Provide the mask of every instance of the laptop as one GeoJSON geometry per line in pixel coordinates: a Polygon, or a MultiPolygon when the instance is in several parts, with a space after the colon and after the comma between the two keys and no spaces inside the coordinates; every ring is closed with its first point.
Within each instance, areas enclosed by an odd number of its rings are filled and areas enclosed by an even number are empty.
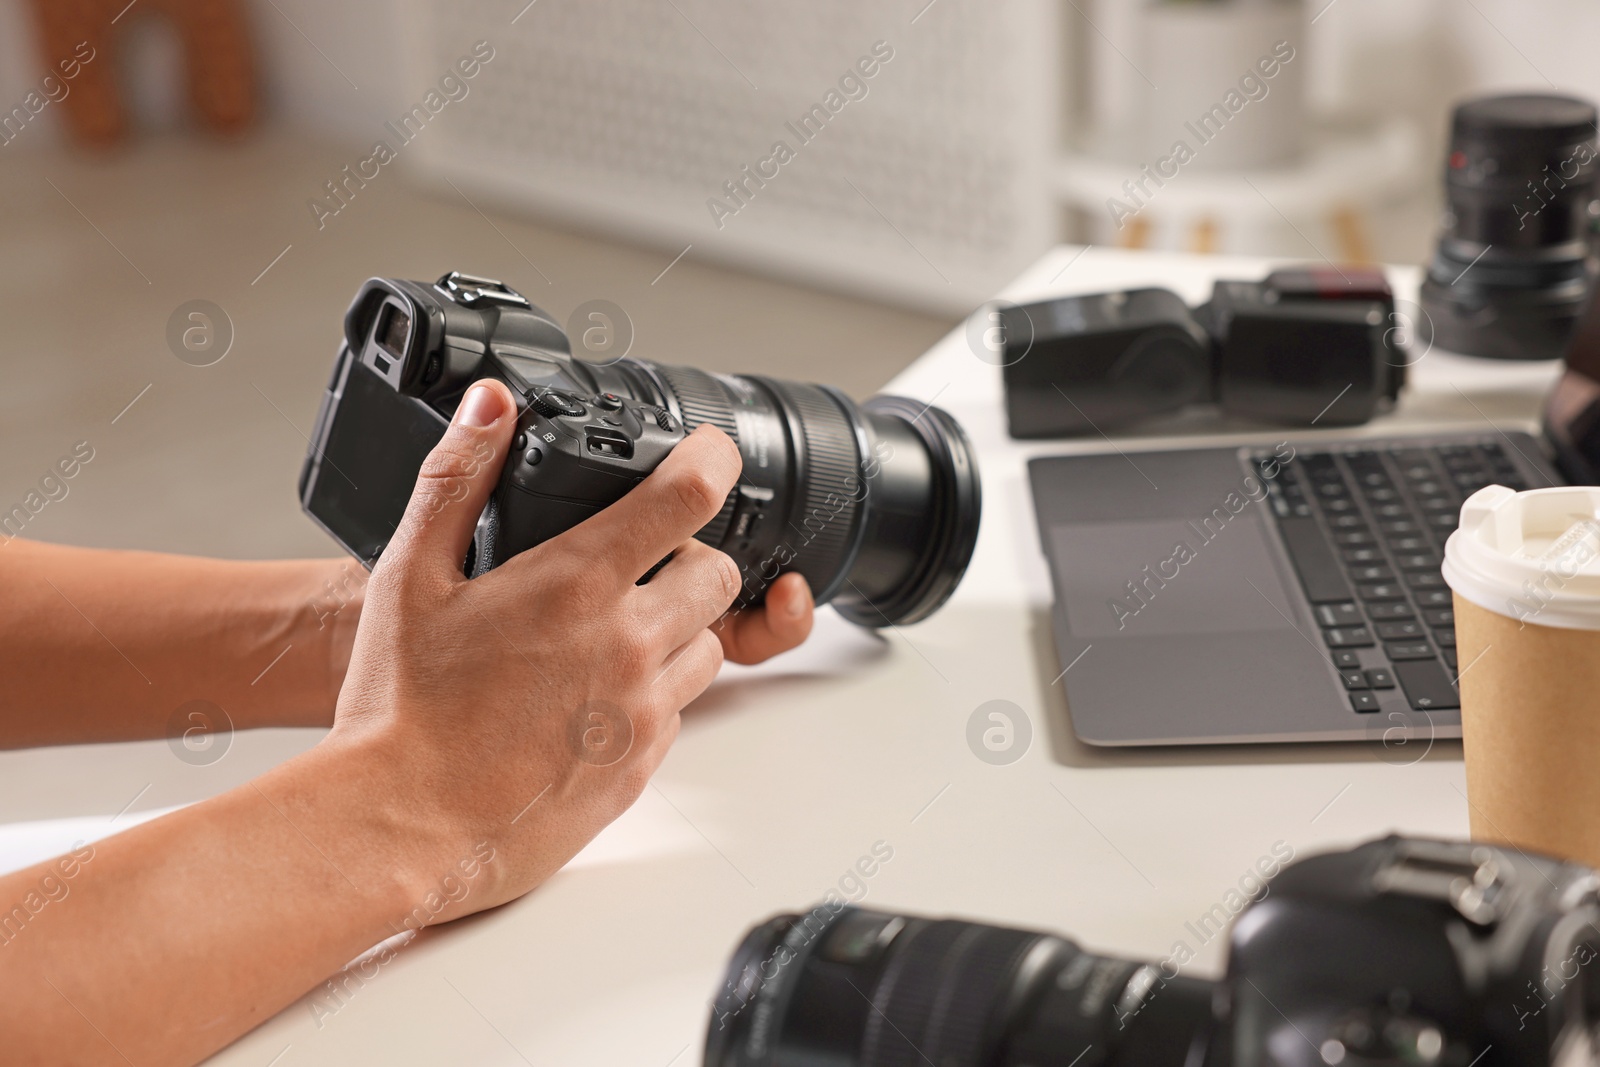
{"type": "Polygon", "coordinates": [[[1600,312],[1592,302],[1567,354],[1567,370],[1547,399],[1542,435],[1492,430],[1225,447],[1043,458],[1029,462],[1030,486],[1054,588],[1053,628],[1073,731],[1086,744],[1109,746],[1425,739],[1461,737],[1457,677],[1471,666],[1456,655],[1451,594],[1440,573],[1441,554],[1467,496],[1489,483],[1524,489],[1595,481],[1600,445],[1600,312]]]}

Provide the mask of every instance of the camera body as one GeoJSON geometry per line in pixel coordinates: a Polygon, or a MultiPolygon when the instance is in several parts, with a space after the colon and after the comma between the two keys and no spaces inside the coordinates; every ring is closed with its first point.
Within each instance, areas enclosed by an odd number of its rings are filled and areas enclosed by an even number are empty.
{"type": "Polygon", "coordinates": [[[1274,271],[1262,281],[1217,281],[1210,302],[1192,310],[1169,289],[1144,289],[1063,298],[999,311],[1009,431],[1016,439],[1089,434],[1198,404],[1214,404],[1227,414],[1293,425],[1354,425],[1365,421],[1396,397],[1406,375],[1392,292],[1379,270],[1294,268],[1274,271]]]}
{"type": "Polygon", "coordinates": [[[1589,868],[1488,845],[1391,837],[1344,852],[1319,855],[1288,867],[1272,882],[1270,895],[1242,914],[1233,927],[1226,979],[1227,1027],[1232,1046],[1223,1062],[1345,1063],[1546,1064],[1590,1061],[1600,1009],[1600,976],[1593,964],[1600,955],[1600,880],[1589,868]],[[1310,1044],[1299,1039],[1296,1028],[1313,1037],[1310,1044]]]}
{"type": "Polygon", "coordinates": [[[467,388],[478,379],[497,378],[518,398],[518,420],[510,454],[473,457],[498,471],[499,483],[478,523],[463,570],[475,577],[587,519],[637,486],[698,424],[714,424],[734,441],[744,462],[739,481],[697,539],[730,554],[744,575],[738,606],[758,604],[776,577],[793,570],[805,576],[817,604],[832,602],[844,617],[867,627],[913,623],[939,607],[951,595],[972,556],[981,512],[981,491],[971,443],[948,413],[908,398],[877,395],[859,404],[830,387],[743,375],[718,375],[626,357],[603,363],[574,358],[566,334],[554,319],[502,282],[452,271],[433,284],[375,277],[361,287],[344,318],[344,339],[312,433],[300,481],[301,506],[315,521],[370,568],[402,519],[423,461],[440,439],[467,388]]]}
{"type": "MultiPolygon", "coordinates": [[[[598,381],[594,367],[572,358],[565,333],[553,319],[500,282],[452,272],[431,288],[405,280],[373,279],[364,285],[345,316],[346,343],[318,424],[323,440],[314,447],[302,476],[301,491],[307,510],[354,554],[370,563],[381,553],[405,505],[392,491],[357,510],[329,506],[354,500],[362,481],[331,457],[359,454],[344,446],[343,436],[391,438],[397,427],[405,433],[395,460],[404,457],[406,497],[422,459],[440,438],[467,385],[485,377],[499,378],[522,401],[510,455],[477,457],[485,462],[503,463],[499,485],[480,521],[466,570],[477,575],[582,521],[641,482],[686,435],[682,422],[662,406],[634,399],[598,381]],[[336,405],[340,419],[328,418],[336,405]]],[[[384,463],[375,446],[358,468],[365,477],[384,463]]]]}
{"type": "Polygon", "coordinates": [[[1214,982],[1180,974],[1185,957],[1152,962],[1098,956],[1051,934],[883,913],[834,904],[771,920],[748,935],[731,963],[726,984],[714,1002],[704,1062],[710,1067],[759,1067],[933,1062],[943,1067],[1110,1067],[1363,1067],[1529,1067],[1592,1063],[1600,996],[1594,962],[1600,954],[1600,879],[1588,868],[1487,845],[1391,837],[1290,864],[1234,920],[1226,975],[1214,982]]]}

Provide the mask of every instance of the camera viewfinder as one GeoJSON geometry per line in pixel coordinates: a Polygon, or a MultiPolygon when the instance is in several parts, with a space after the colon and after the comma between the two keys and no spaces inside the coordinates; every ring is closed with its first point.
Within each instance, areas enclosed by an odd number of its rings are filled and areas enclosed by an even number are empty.
{"type": "Polygon", "coordinates": [[[411,320],[409,314],[402,308],[392,303],[385,303],[381,310],[375,336],[377,343],[382,350],[398,361],[404,359],[407,341],[410,333],[411,320]]]}

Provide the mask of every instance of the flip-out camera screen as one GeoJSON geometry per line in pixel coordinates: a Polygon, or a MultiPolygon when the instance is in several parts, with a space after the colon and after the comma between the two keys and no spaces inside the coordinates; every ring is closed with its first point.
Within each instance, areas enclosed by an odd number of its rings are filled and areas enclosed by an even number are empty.
{"type": "Polygon", "coordinates": [[[348,550],[370,566],[393,535],[411,495],[423,461],[445,432],[447,421],[431,409],[398,393],[370,368],[350,358],[341,393],[307,489],[305,507],[348,550]]]}

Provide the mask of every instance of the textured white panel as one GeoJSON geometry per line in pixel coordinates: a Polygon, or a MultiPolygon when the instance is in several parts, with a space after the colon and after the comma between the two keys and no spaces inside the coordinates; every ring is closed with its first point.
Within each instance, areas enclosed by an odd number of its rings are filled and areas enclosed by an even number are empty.
{"type": "Polygon", "coordinates": [[[659,244],[674,254],[692,243],[695,255],[738,261],[828,286],[953,311],[966,311],[1053,241],[1056,226],[1047,175],[1054,144],[1058,29],[1054,5],[1044,0],[941,0],[871,4],[826,0],[791,5],[718,3],[714,0],[542,0],[524,10],[503,0],[415,0],[420,11],[409,59],[412,82],[427,85],[482,38],[496,49],[466,98],[404,153],[426,173],[495,198],[659,244]],[[878,49],[875,75],[861,79],[853,68],[878,49]],[[828,117],[803,129],[800,120],[818,104],[828,117]],[[773,161],[780,141],[793,156],[785,163],[773,161]]]}

